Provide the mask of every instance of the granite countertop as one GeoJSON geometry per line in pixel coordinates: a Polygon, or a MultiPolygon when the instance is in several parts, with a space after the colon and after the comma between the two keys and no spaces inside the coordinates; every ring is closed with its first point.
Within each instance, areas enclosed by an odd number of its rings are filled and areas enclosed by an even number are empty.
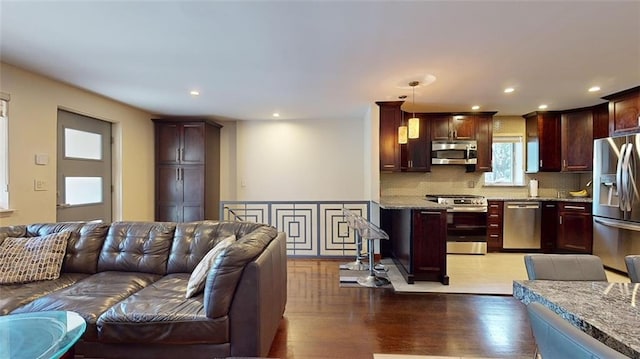
{"type": "Polygon", "coordinates": [[[515,280],[513,284],[513,296],[526,304],[533,302],[539,302],[556,312],[575,326],[609,346],[632,358],[640,359],[640,301],[636,302],[636,293],[640,292],[640,283],[620,283],[577,281],[547,281],[543,280],[527,281],[515,280]]]}
{"type": "Polygon", "coordinates": [[[381,208],[386,209],[420,209],[443,210],[450,208],[449,206],[436,203],[437,202],[429,201],[425,197],[414,196],[385,196],[380,199],[380,201],[377,201],[381,208]]]}

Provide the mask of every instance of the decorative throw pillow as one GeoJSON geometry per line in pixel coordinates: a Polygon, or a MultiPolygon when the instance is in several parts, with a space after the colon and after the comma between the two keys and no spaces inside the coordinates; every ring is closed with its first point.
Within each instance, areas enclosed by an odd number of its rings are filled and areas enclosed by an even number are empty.
{"type": "Polygon", "coordinates": [[[34,281],[55,279],[59,277],[61,268],[65,254],[68,240],[71,232],[66,231],[38,237],[6,237],[0,246],[0,284],[8,284],[30,282],[34,281]]]}
{"type": "Polygon", "coordinates": [[[231,235],[218,243],[204,256],[193,271],[188,282],[186,293],[186,298],[190,298],[200,292],[204,289],[207,276],[209,271],[219,256],[225,249],[236,241],[235,235],[231,235]]]}

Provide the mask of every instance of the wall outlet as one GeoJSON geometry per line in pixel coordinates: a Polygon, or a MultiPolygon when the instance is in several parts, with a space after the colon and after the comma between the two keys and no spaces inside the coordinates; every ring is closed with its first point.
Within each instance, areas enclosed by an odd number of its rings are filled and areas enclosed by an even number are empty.
{"type": "Polygon", "coordinates": [[[34,190],[37,191],[47,191],[48,189],[48,185],[46,180],[39,179],[35,179],[34,182],[34,190]]]}

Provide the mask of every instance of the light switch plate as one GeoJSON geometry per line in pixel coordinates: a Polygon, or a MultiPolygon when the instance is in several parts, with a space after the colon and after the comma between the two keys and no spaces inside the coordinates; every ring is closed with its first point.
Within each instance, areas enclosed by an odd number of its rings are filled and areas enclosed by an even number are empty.
{"type": "Polygon", "coordinates": [[[35,157],[35,161],[36,165],[47,165],[49,162],[49,156],[46,154],[36,154],[35,157]]]}
{"type": "Polygon", "coordinates": [[[46,180],[39,179],[35,179],[34,182],[34,190],[37,191],[47,191],[48,189],[48,185],[46,180]]]}

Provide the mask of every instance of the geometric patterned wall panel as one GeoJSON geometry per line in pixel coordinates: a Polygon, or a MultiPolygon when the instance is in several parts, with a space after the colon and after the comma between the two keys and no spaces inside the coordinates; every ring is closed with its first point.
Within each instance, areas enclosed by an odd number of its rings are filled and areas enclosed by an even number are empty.
{"type": "Polygon", "coordinates": [[[294,203],[280,203],[271,205],[271,211],[272,225],[280,231],[287,233],[287,254],[293,256],[317,256],[317,244],[318,222],[317,224],[318,212],[317,205],[310,203],[306,204],[294,203]]]}
{"type": "MultiPolygon", "coordinates": [[[[342,208],[347,208],[366,219],[369,219],[370,201],[253,201],[220,201],[220,208],[223,220],[254,222],[268,224],[287,234],[287,255],[293,257],[351,257],[356,255],[356,233],[348,227],[342,212],[342,208]]],[[[363,242],[363,253],[367,252],[367,243],[363,242]]]]}
{"type": "MultiPolygon", "coordinates": [[[[319,254],[322,256],[355,256],[356,252],[356,235],[353,229],[349,228],[342,211],[345,208],[349,209],[368,220],[368,204],[324,203],[320,205],[320,241],[321,245],[319,254]]],[[[363,252],[366,252],[366,244],[363,242],[363,252]]]]}
{"type": "Polygon", "coordinates": [[[244,202],[242,203],[228,203],[223,206],[223,219],[230,220],[237,220],[247,222],[270,224],[269,217],[269,203],[258,203],[244,202]]]}

